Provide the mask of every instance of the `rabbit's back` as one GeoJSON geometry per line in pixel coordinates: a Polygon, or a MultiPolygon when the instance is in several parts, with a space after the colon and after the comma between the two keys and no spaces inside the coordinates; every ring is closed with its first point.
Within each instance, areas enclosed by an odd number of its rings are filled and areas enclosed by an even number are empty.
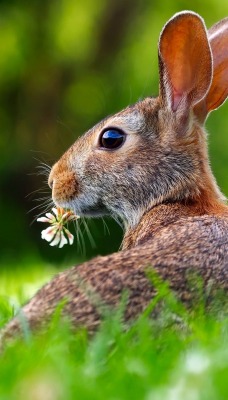
{"type": "Polygon", "coordinates": [[[181,206],[175,204],[167,205],[158,206],[163,212],[158,212],[152,217],[146,214],[138,226],[130,231],[128,235],[124,238],[123,245],[123,249],[129,249],[133,246],[138,246],[146,243],[152,250],[153,263],[160,262],[165,260],[165,263],[170,265],[178,263],[195,266],[203,264],[208,266],[221,260],[228,262],[228,207],[223,206],[224,213],[220,215],[195,215],[191,216],[187,215],[176,216],[181,206]]]}
{"type": "MultiPolygon", "coordinates": [[[[144,243],[108,256],[99,257],[63,272],[58,275],[49,283],[43,287],[22,310],[32,330],[47,323],[57,305],[64,300],[63,310],[70,318],[75,327],[86,326],[90,332],[95,331],[108,307],[118,308],[124,292],[127,296],[127,302],[124,315],[127,320],[135,317],[147,307],[158,291],[153,280],[158,278],[167,283],[170,289],[174,291],[178,299],[189,307],[196,306],[195,302],[203,291],[206,303],[210,307],[210,300],[216,292],[228,290],[228,257],[227,253],[228,239],[228,219],[220,218],[213,216],[203,216],[199,218],[193,217],[186,220],[181,220],[169,227],[164,227],[162,235],[155,235],[144,243]],[[200,282],[201,292],[197,292],[198,282],[200,282]]],[[[7,327],[4,333],[5,337],[14,335],[20,328],[20,319],[15,318],[7,327]]],[[[158,310],[154,310],[155,315],[158,310]]]]}

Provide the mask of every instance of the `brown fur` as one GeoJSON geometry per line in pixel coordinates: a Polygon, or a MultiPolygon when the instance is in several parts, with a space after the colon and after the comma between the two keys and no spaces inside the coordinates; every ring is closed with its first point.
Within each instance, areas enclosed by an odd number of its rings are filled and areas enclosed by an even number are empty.
{"type": "MultiPolygon", "coordinates": [[[[208,159],[206,136],[201,123],[210,109],[206,110],[206,103],[213,104],[213,92],[209,91],[211,80],[218,90],[222,92],[223,74],[216,83],[216,66],[212,80],[212,55],[221,72],[221,63],[216,61],[222,57],[222,65],[227,67],[228,61],[221,53],[218,39],[212,53],[202,19],[194,13],[186,12],[177,15],[167,23],[161,34],[159,49],[160,75],[160,96],[156,98],[147,98],[104,120],[75,142],[72,146],[53,167],[49,179],[53,199],[57,205],[73,209],[79,215],[90,216],[111,215],[123,221],[125,228],[122,251],[105,257],[100,257],[61,273],[41,289],[21,311],[32,329],[42,326],[49,320],[59,302],[65,298],[64,312],[69,315],[75,326],[85,326],[92,332],[98,327],[104,306],[118,307],[123,291],[127,290],[129,296],[125,314],[126,319],[132,319],[144,309],[157,292],[147,277],[147,270],[153,268],[162,279],[166,280],[182,301],[190,306],[193,299],[192,291],[188,284],[188,277],[193,269],[202,276],[204,289],[213,288],[228,290],[228,208],[212,174],[208,159]],[[126,140],[120,148],[113,150],[102,149],[99,139],[103,130],[113,128],[126,132],[126,140]],[[189,39],[193,56],[186,62],[190,71],[187,75],[182,73],[185,67],[189,39]],[[196,40],[196,47],[204,56],[203,64],[199,66],[198,53],[194,53],[195,46],[191,41],[196,40]],[[167,43],[172,40],[171,53],[167,50],[167,43]],[[176,66],[172,59],[176,55],[176,66]]],[[[20,316],[9,323],[3,334],[7,338],[20,330],[20,316]]],[[[223,21],[211,30],[225,26],[224,31],[220,33],[223,45],[228,35],[226,25],[223,21]]]]}
{"type": "Polygon", "coordinates": [[[53,167],[49,177],[49,183],[51,187],[52,185],[52,176],[58,175],[58,180],[55,185],[55,196],[60,200],[58,201],[63,201],[66,197],[71,198],[73,198],[78,195],[79,191],[78,185],[73,172],[67,168],[67,161],[64,156],[61,163],[56,163],[53,167]]]}

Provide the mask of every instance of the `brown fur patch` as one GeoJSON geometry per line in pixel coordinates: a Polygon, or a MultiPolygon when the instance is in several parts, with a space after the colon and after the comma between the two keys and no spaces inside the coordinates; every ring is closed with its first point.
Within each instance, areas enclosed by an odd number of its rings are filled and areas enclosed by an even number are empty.
{"type": "Polygon", "coordinates": [[[73,198],[78,195],[79,191],[79,186],[76,177],[75,173],[69,168],[65,157],[63,156],[53,167],[49,179],[49,184],[52,188],[52,197],[54,201],[58,204],[69,201],[73,198]]]}

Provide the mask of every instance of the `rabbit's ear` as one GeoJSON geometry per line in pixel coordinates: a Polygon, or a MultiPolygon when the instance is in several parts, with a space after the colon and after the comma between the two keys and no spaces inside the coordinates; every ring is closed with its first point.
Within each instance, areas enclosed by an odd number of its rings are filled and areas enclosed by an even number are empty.
{"type": "Polygon", "coordinates": [[[189,109],[205,97],[209,89],[212,78],[212,59],[210,46],[208,41],[207,32],[203,21],[201,17],[193,12],[186,11],[177,14],[167,22],[162,31],[160,36],[159,47],[160,92],[162,102],[178,116],[183,117],[187,117],[189,113],[189,109]]]}
{"type": "Polygon", "coordinates": [[[228,18],[225,18],[210,28],[208,33],[209,35],[209,41],[211,46],[213,59],[213,77],[211,86],[209,91],[207,95],[203,101],[198,105],[196,107],[195,114],[202,120],[204,120],[207,114],[211,111],[219,107],[226,99],[228,95],[228,18]]]}

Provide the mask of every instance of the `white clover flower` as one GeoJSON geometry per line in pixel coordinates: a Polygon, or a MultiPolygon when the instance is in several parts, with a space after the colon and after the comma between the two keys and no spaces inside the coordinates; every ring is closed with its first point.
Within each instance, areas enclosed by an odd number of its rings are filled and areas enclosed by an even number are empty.
{"type": "Polygon", "coordinates": [[[69,222],[80,218],[71,211],[67,211],[59,207],[56,208],[52,208],[53,213],[46,213],[44,217],[37,218],[37,221],[40,222],[48,223],[52,225],[45,229],[41,233],[41,238],[49,242],[51,246],[57,246],[61,249],[66,243],[72,245],[74,240],[74,236],[70,232],[65,226],[69,222]]]}

